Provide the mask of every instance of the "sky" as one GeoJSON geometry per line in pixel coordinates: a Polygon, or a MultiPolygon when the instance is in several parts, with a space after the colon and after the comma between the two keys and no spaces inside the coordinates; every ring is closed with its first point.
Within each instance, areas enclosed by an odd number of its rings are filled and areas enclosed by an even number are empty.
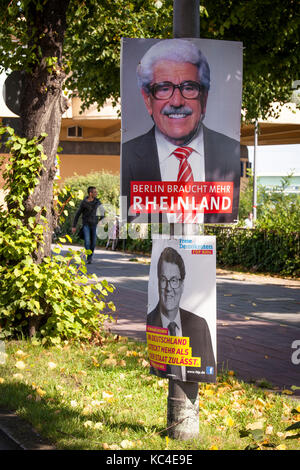
{"type": "MultiPolygon", "coordinates": [[[[257,150],[256,155],[257,175],[265,175],[274,176],[276,175],[285,176],[293,172],[294,175],[300,176],[300,145],[288,144],[290,145],[257,146],[257,150]]],[[[253,169],[254,147],[248,146],[249,158],[253,169]]]]}

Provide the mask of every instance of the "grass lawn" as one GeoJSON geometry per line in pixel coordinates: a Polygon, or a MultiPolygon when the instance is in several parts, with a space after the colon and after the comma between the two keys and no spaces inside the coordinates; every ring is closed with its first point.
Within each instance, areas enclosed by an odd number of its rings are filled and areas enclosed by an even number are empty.
{"type": "Polygon", "coordinates": [[[66,343],[48,348],[28,340],[5,341],[6,357],[5,364],[0,365],[0,406],[13,410],[20,416],[30,422],[41,435],[48,438],[58,449],[88,449],[183,450],[227,450],[244,449],[248,446],[264,449],[300,449],[300,430],[285,431],[292,424],[300,427],[300,405],[291,396],[279,395],[237,380],[231,370],[219,376],[217,384],[199,384],[200,414],[200,438],[184,442],[167,438],[166,425],[168,381],[149,374],[146,345],[106,333],[102,338],[102,343],[66,343]]]}

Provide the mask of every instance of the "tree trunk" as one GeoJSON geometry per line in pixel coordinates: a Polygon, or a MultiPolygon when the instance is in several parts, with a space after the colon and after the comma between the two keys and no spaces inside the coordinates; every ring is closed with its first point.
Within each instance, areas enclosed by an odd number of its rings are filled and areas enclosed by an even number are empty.
{"type": "MultiPolygon", "coordinates": [[[[61,118],[67,107],[67,101],[62,94],[62,87],[65,77],[65,73],[62,66],[63,43],[66,29],[66,14],[70,0],[47,0],[42,3],[42,7],[38,10],[36,1],[29,1],[25,13],[26,20],[32,40],[28,46],[33,50],[33,62],[25,74],[20,114],[22,127],[22,136],[28,139],[40,136],[42,132],[48,134],[43,142],[44,154],[48,157],[44,162],[44,168],[40,174],[39,182],[34,191],[24,203],[25,209],[24,223],[32,216],[36,215],[33,209],[36,205],[44,209],[43,214],[47,219],[44,234],[44,242],[33,255],[34,261],[39,264],[44,257],[51,255],[51,245],[52,233],[56,223],[56,218],[53,205],[53,184],[56,171],[56,157],[61,125],[61,118]]],[[[42,317],[34,316],[29,318],[29,337],[35,336],[42,317]]]]}
{"type": "Polygon", "coordinates": [[[61,125],[61,118],[67,107],[65,99],[62,94],[62,87],[65,77],[65,73],[62,67],[63,44],[66,27],[66,13],[70,0],[47,0],[39,11],[35,1],[29,2],[26,17],[28,27],[32,32],[33,41],[29,45],[35,54],[36,60],[25,74],[20,116],[22,125],[22,135],[28,139],[39,136],[44,132],[48,135],[43,142],[44,152],[48,158],[44,163],[44,168],[41,172],[39,182],[32,195],[24,202],[26,219],[35,214],[32,208],[39,206],[46,209],[46,216],[48,223],[44,233],[44,246],[39,249],[35,255],[35,262],[40,263],[44,256],[49,256],[51,252],[51,244],[52,232],[56,222],[53,207],[53,183],[56,171],[55,162],[61,125]]]}

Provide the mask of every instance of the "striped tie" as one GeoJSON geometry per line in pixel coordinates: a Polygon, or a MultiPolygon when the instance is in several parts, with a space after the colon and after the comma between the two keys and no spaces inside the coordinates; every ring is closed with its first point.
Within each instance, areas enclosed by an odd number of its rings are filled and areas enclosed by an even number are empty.
{"type": "Polygon", "coordinates": [[[193,174],[191,167],[188,161],[188,159],[190,155],[193,151],[193,149],[185,146],[186,147],[178,147],[173,153],[178,160],[180,161],[179,166],[177,181],[185,183],[192,182],[194,181],[193,174]]]}
{"type": "MultiPolygon", "coordinates": [[[[167,365],[167,369],[166,372],[167,376],[172,376],[168,378],[172,378],[174,380],[182,380],[182,375],[181,366],[175,365],[167,365]]],[[[170,322],[168,326],[168,329],[171,336],[176,336],[176,328],[178,328],[178,324],[177,326],[176,322],[170,322]]]]}

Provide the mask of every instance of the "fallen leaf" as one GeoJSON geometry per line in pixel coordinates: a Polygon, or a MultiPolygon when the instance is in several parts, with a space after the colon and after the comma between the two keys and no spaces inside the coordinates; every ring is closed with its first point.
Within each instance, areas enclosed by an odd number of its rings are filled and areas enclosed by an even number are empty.
{"type": "Polygon", "coordinates": [[[14,354],[20,357],[24,357],[27,355],[21,350],[19,350],[14,354]]]}
{"type": "Polygon", "coordinates": [[[266,402],[260,398],[257,398],[254,403],[254,404],[258,406],[263,406],[263,408],[266,404],[266,402]]]}
{"type": "Polygon", "coordinates": [[[224,420],[225,425],[231,427],[235,424],[234,423],[233,419],[229,416],[227,417],[225,417],[224,420]]]}
{"type": "Polygon", "coordinates": [[[102,430],[104,425],[102,424],[104,423],[98,422],[94,424],[94,429],[101,430],[102,430]]]}
{"type": "Polygon", "coordinates": [[[92,356],[92,360],[94,365],[97,367],[99,367],[99,363],[96,357],[92,356]]]}
{"type": "Polygon", "coordinates": [[[116,366],[117,364],[117,363],[116,359],[112,358],[109,358],[103,361],[103,365],[108,366],[116,366]]]}
{"type": "Polygon", "coordinates": [[[235,339],[242,340],[242,337],[240,336],[236,336],[235,339]]]}
{"type": "Polygon", "coordinates": [[[282,394],[291,395],[293,395],[293,391],[285,389],[285,390],[282,391],[282,394]]]}
{"type": "Polygon", "coordinates": [[[264,424],[264,420],[259,420],[261,421],[257,421],[253,423],[249,423],[246,427],[247,431],[248,430],[263,429],[264,424]]]}
{"type": "Polygon", "coordinates": [[[135,443],[131,441],[127,440],[123,440],[120,444],[121,448],[125,449],[129,449],[134,447],[135,443]]]}
{"type": "Polygon", "coordinates": [[[93,400],[91,403],[91,406],[100,406],[105,402],[97,400],[93,400]]]}
{"type": "Polygon", "coordinates": [[[15,365],[15,367],[22,370],[23,369],[27,366],[26,365],[23,361],[18,361],[15,365]]]}
{"type": "Polygon", "coordinates": [[[14,375],[13,373],[13,378],[17,379],[22,380],[24,376],[20,373],[15,373],[14,375]]]}
{"type": "Polygon", "coordinates": [[[113,394],[113,393],[103,391],[102,393],[102,397],[106,400],[112,399],[114,395],[113,394]]]}
{"type": "Polygon", "coordinates": [[[83,424],[85,428],[91,428],[93,426],[93,422],[91,421],[85,421],[83,424]]]}
{"type": "Polygon", "coordinates": [[[91,405],[88,405],[83,408],[85,409],[83,409],[81,414],[84,416],[86,416],[92,413],[93,411],[93,409],[91,405]]]}

